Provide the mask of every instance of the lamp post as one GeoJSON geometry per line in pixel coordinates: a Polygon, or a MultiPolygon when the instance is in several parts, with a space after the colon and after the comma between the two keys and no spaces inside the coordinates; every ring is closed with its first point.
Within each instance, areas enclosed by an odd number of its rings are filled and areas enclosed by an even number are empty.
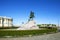
{"type": "Polygon", "coordinates": [[[59,27],[59,18],[58,20],[58,29],[59,27]]]}
{"type": "Polygon", "coordinates": [[[58,20],[58,28],[57,26],[58,32],[60,32],[59,22],[59,18],[58,20]]]}

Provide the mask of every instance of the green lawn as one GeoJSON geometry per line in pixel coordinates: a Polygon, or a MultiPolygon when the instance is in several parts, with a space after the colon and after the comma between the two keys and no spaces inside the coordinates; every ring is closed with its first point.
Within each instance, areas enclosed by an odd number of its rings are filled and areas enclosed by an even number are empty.
{"type": "Polygon", "coordinates": [[[28,35],[40,35],[46,33],[48,33],[46,34],[53,32],[54,33],[58,30],[55,28],[51,29],[47,29],[37,30],[2,30],[1,28],[0,33],[0,37],[7,36],[11,36],[15,37],[28,35]]]}

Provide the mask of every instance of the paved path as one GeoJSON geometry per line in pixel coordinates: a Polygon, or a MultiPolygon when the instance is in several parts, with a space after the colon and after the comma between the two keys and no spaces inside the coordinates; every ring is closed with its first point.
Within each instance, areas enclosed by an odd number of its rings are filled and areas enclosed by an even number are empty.
{"type": "Polygon", "coordinates": [[[60,40],[60,32],[58,33],[52,34],[48,34],[36,36],[28,37],[23,37],[11,38],[0,38],[0,40],[60,40]]]}

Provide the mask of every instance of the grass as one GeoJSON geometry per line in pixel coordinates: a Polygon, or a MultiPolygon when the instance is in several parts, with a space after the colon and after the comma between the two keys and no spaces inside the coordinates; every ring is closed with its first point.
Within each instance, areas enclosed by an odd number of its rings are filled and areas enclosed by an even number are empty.
{"type": "Polygon", "coordinates": [[[40,35],[45,33],[49,34],[48,33],[54,32],[53,33],[57,31],[57,29],[55,28],[51,29],[47,29],[37,30],[0,30],[0,37],[9,36],[17,37],[21,36],[32,35],[40,35]]]}

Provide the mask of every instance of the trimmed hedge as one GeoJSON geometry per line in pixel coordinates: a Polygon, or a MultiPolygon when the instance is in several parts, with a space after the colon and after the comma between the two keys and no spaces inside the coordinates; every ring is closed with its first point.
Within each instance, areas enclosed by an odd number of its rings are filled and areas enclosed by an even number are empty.
{"type": "Polygon", "coordinates": [[[0,27],[0,29],[16,29],[20,27],[18,27],[0,27]]]}
{"type": "Polygon", "coordinates": [[[50,29],[38,30],[0,30],[0,37],[7,36],[11,36],[15,37],[28,35],[40,35],[46,33],[56,32],[57,30],[55,27],[54,29],[50,29]]]}

